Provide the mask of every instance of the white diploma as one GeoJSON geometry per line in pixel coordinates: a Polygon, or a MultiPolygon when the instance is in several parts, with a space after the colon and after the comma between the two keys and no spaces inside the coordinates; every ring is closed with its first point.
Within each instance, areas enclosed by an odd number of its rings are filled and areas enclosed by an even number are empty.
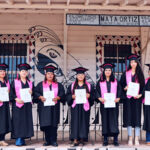
{"type": "Polygon", "coordinates": [[[4,102],[10,101],[9,100],[8,87],[1,87],[0,90],[0,100],[4,102]]]}
{"type": "Polygon", "coordinates": [[[128,96],[136,97],[139,93],[139,89],[140,87],[139,83],[129,82],[127,93],[128,96]]]}
{"type": "Polygon", "coordinates": [[[143,104],[147,105],[150,105],[150,91],[145,91],[145,103],[143,104]]]}
{"type": "Polygon", "coordinates": [[[43,95],[46,100],[44,103],[44,106],[54,106],[55,105],[55,101],[54,103],[53,99],[55,96],[54,95],[54,91],[52,91],[48,90],[50,91],[45,91],[43,94],[43,95]]]}
{"type": "Polygon", "coordinates": [[[75,89],[75,93],[76,99],[75,97],[76,103],[77,104],[82,104],[86,103],[87,99],[86,98],[86,89],[75,89]]]}
{"type": "Polygon", "coordinates": [[[29,91],[32,89],[28,88],[23,88],[25,89],[20,89],[20,92],[21,100],[25,102],[23,103],[27,103],[32,102],[31,93],[29,91]]]}
{"type": "Polygon", "coordinates": [[[104,93],[104,100],[105,98],[104,108],[115,108],[116,107],[115,98],[115,94],[113,93],[104,93]]]}

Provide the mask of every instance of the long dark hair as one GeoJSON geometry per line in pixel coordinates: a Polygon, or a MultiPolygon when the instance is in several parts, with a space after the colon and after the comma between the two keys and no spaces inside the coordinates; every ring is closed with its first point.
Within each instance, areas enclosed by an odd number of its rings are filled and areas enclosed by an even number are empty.
{"type": "MultiPolygon", "coordinates": [[[[57,83],[55,82],[57,82],[56,75],[54,73],[53,82],[57,83]]],[[[44,81],[46,84],[47,79],[46,78],[46,73],[45,75],[44,81]]]]}
{"type": "MultiPolygon", "coordinates": [[[[136,77],[136,78],[140,84],[141,87],[144,87],[145,83],[144,75],[141,68],[140,64],[138,60],[135,60],[135,61],[137,64],[135,73],[136,77]]],[[[132,69],[130,63],[127,70],[127,71],[131,69],[132,69]]]]}
{"type": "MultiPolygon", "coordinates": [[[[89,93],[89,91],[88,87],[86,83],[86,76],[83,81],[83,87],[85,88],[87,93],[89,93]]],[[[75,83],[73,89],[73,95],[75,93],[75,89],[77,89],[78,83],[78,79],[76,77],[75,83]]]]}
{"type": "MultiPolygon", "coordinates": [[[[99,81],[102,82],[106,81],[105,70],[104,70],[100,77],[99,81]]],[[[115,78],[112,70],[111,69],[110,82],[114,82],[115,80],[115,78]]]]}
{"type": "Polygon", "coordinates": [[[4,80],[7,84],[8,81],[8,78],[7,73],[4,78],[4,80]]]}

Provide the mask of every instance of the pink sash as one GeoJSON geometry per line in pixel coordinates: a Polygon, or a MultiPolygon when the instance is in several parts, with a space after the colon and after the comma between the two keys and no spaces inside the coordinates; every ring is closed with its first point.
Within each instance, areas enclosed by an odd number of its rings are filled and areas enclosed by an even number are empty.
{"type": "MultiPolygon", "coordinates": [[[[128,83],[132,81],[132,71],[130,70],[128,71],[126,71],[126,82],[128,86],[130,84],[128,83]]],[[[128,97],[130,99],[132,96],[127,95],[127,99],[128,97]]],[[[137,79],[136,82],[137,83],[138,83],[137,79]]]]}
{"type": "MultiPolygon", "coordinates": [[[[88,100],[87,98],[87,102],[83,105],[84,110],[87,111],[90,109],[90,105],[88,100]]],[[[90,83],[86,82],[86,83],[88,87],[89,91],[91,91],[91,87],[90,83]]],[[[76,102],[75,99],[72,105],[72,109],[73,108],[76,106],[76,102]]],[[[73,89],[75,82],[73,82],[71,88],[73,92],[73,89]]]]}
{"type": "MultiPolygon", "coordinates": [[[[6,86],[7,86],[9,91],[10,91],[10,87],[9,80],[6,84],[6,86]]],[[[3,102],[0,102],[0,107],[3,106],[3,102]]]]}
{"type": "MultiPolygon", "coordinates": [[[[102,98],[104,98],[104,94],[109,92],[107,90],[107,84],[105,80],[104,82],[100,82],[100,85],[102,98]]],[[[110,93],[114,93],[115,94],[115,98],[116,100],[117,90],[117,81],[116,78],[114,82],[111,82],[111,89],[110,93]]]]}
{"type": "MultiPolygon", "coordinates": [[[[15,86],[15,90],[17,98],[21,99],[20,93],[20,89],[22,89],[21,81],[17,79],[14,80],[15,86]]],[[[24,106],[24,104],[21,104],[17,102],[16,101],[16,105],[19,109],[20,108],[24,106]]],[[[32,91],[32,82],[31,81],[27,81],[29,85],[29,87],[32,91]]]]}
{"type": "MultiPolygon", "coordinates": [[[[56,99],[57,96],[58,94],[58,83],[52,82],[52,91],[54,91],[54,95],[56,99]]],[[[48,82],[45,83],[43,80],[43,91],[49,91],[50,90],[48,82]]],[[[54,103],[57,104],[57,101],[54,103]]]]}

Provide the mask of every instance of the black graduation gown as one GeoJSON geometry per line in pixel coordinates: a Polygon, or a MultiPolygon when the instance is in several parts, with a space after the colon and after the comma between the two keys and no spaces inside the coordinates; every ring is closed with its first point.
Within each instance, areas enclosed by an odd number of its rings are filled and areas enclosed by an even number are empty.
{"type": "MultiPolygon", "coordinates": [[[[84,104],[75,104],[77,105],[73,108],[71,107],[71,131],[70,138],[71,140],[76,139],[81,139],[86,140],[88,139],[89,127],[90,111],[91,110],[86,111],[84,110],[83,105],[84,104]]],[[[72,106],[74,100],[72,98],[72,92],[71,85],[70,85],[67,90],[67,94],[66,97],[68,105],[71,106],[72,106]]],[[[90,104],[90,106],[92,106],[94,102],[94,90],[93,86],[91,86],[90,97],[88,100],[90,104]]],[[[78,86],[77,89],[84,89],[84,86],[78,86]]]]}
{"type": "MultiPolygon", "coordinates": [[[[96,101],[99,102],[100,102],[100,110],[101,114],[102,130],[102,135],[109,136],[116,136],[114,135],[119,134],[118,124],[119,108],[119,103],[116,103],[116,107],[114,108],[104,108],[104,104],[99,101],[98,98],[102,97],[101,96],[101,89],[99,81],[96,86],[96,101]]],[[[117,91],[117,98],[120,98],[120,94],[121,94],[119,83],[118,82],[117,91]]],[[[111,82],[106,82],[107,84],[107,92],[110,93],[111,89],[111,82]]]]}
{"type": "MultiPolygon", "coordinates": [[[[39,96],[43,96],[43,85],[42,83],[44,82],[40,82],[36,87],[35,89],[34,98],[35,102],[38,103],[38,110],[40,126],[42,131],[44,131],[45,127],[50,126],[57,127],[58,124],[60,119],[60,102],[64,103],[65,101],[64,97],[65,93],[64,88],[61,83],[58,83],[58,95],[60,98],[61,99],[56,102],[58,103],[54,105],[56,106],[44,106],[44,104],[39,98],[39,96]]],[[[51,91],[51,88],[50,89],[51,91]]]]}
{"type": "MultiPolygon", "coordinates": [[[[145,130],[149,132],[150,132],[150,106],[148,105],[144,105],[144,117],[143,130],[145,130]]],[[[143,91],[143,97],[145,97],[145,91],[150,91],[150,79],[149,79],[146,84],[143,91]]]]}
{"type": "MultiPolygon", "coordinates": [[[[11,124],[10,113],[9,102],[3,102],[3,104],[0,108],[0,121],[1,119],[0,124],[0,134],[6,134],[10,132],[11,130],[11,124]]],[[[4,81],[4,83],[0,81],[1,88],[2,87],[6,87],[6,83],[4,81]]]]}
{"type": "MultiPolygon", "coordinates": [[[[141,125],[141,110],[142,102],[142,98],[136,99],[133,98],[133,97],[129,99],[126,95],[126,91],[123,89],[127,86],[126,79],[126,72],[124,72],[121,77],[120,82],[122,89],[122,93],[123,109],[123,127],[127,127],[129,126],[136,127],[140,127],[141,125]]],[[[143,89],[143,86],[142,88],[140,84],[140,89],[139,94],[141,94],[143,89]]],[[[132,82],[135,82],[135,76],[136,75],[132,76],[132,82]]]]}
{"type": "MultiPolygon", "coordinates": [[[[16,95],[14,81],[13,81],[11,85],[10,95],[10,99],[12,103],[12,135],[11,135],[13,139],[20,138],[25,138],[23,139],[29,138],[33,136],[34,136],[33,126],[32,109],[32,104],[30,103],[24,103],[24,106],[20,108],[17,107],[16,104],[15,98],[17,97],[16,95]]],[[[24,84],[25,83],[21,82],[22,86],[22,88],[29,88],[29,87],[28,83],[24,84]]],[[[33,92],[34,88],[32,91],[33,92]]]]}

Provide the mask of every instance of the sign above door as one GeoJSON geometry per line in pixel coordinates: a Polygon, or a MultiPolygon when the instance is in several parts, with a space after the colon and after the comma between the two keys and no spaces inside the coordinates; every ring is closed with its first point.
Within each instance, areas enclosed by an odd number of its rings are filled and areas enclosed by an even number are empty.
{"type": "Polygon", "coordinates": [[[66,19],[66,24],[69,25],[75,25],[96,26],[136,26],[134,27],[143,26],[150,26],[150,16],[146,16],[142,15],[141,16],[137,15],[107,15],[89,14],[67,14],[66,19]]]}

